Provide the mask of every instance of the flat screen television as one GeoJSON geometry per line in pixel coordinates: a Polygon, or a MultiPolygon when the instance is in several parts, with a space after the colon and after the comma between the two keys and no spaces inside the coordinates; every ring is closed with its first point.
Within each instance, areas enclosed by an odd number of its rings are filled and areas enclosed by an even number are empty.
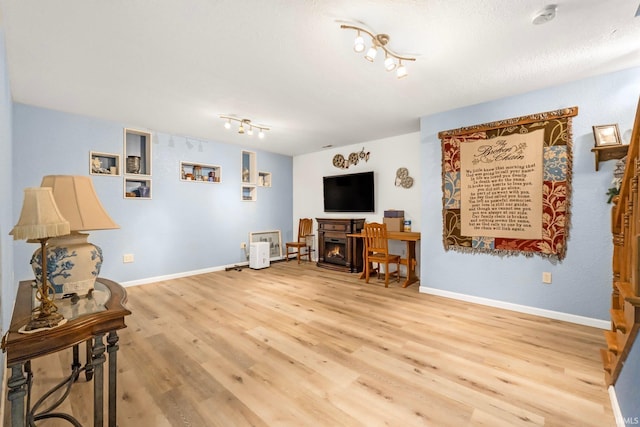
{"type": "Polygon", "coordinates": [[[374,172],[359,173],[342,175],[328,176],[323,177],[324,209],[325,212],[375,212],[374,181],[374,172]]]}

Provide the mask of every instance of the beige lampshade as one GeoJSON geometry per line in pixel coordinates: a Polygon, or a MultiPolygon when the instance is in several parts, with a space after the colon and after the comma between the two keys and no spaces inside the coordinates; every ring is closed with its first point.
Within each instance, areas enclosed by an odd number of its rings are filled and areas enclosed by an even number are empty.
{"type": "Polygon", "coordinates": [[[19,220],[9,234],[13,236],[15,240],[40,239],[70,234],[70,224],[63,216],[60,211],[55,202],[51,188],[41,187],[25,188],[23,204],[19,220]]]}
{"type": "Polygon", "coordinates": [[[86,176],[56,175],[50,175],[44,177],[41,183],[41,187],[48,187],[52,188],[54,198],[64,218],[68,220],[72,231],[84,231],[93,230],[116,229],[120,228],[109,216],[99,200],[90,177],[86,176]]]}

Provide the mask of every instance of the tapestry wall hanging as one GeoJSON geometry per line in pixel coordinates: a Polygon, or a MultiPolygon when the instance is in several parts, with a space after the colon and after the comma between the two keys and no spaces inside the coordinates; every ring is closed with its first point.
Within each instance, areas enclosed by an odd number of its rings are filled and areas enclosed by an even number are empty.
{"type": "Polygon", "coordinates": [[[572,144],[571,118],[578,114],[578,107],[564,109],[439,132],[442,147],[443,241],[445,250],[492,253],[502,255],[538,255],[558,260],[564,259],[569,226],[572,158],[572,144]]]}

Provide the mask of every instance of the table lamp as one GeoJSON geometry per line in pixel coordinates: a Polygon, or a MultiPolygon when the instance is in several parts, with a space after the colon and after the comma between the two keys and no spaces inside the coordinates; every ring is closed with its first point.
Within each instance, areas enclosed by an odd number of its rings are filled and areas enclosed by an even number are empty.
{"type": "Polygon", "coordinates": [[[40,252],[46,254],[42,259],[42,268],[36,277],[37,288],[36,297],[40,303],[39,307],[34,311],[30,320],[25,328],[26,331],[42,328],[48,328],[56,326],[63,320],[63,316],[57,312],[57,308],[53,301],[52,291],[48,278],[47,251],[47,241],[53,237],[69,234],[70,230],[70,224],[62,215],[57,206],[51,188],[37,187],[24,189],[24,200],[19,220],[9,234],[13,236],[14,240],[28,240],[39,241],[41,246],[40,252]]]}
{"type": "MultiPolygon", "coordinates": [[[[90,177],[86,176],[56,175],[49,175],[42,178],[41,187],[51,187],[54,199],[64,218],[69,221],[71,234],[49,240],[49,279],[54,289],[56,296],[61,297],[65,294],[75,293],[81,296],[86,295],[94,286],[95,281],[99,274],[103,260],[103,256],[101,248],[87,241],[88,234],[78,232],[94,230],[115,229],[120,228],[109,216],[98,198],[90,177]]],[[[32,261],[32,265],[35,272],[39,267],[41,256],[36,252],[32,261]]]]}

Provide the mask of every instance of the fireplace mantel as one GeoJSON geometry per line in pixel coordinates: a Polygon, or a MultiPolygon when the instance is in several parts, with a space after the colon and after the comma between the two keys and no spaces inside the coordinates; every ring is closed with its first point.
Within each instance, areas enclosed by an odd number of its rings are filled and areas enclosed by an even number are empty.
{"type": "Polygon", "coordinates": [[[360,218],[356,219],[350,218],[316,218],[318,225],[318,257],[317,266],[334,270],[349,272],[361,272],[363,268],[362,253],[362,239],[353,239],[347,238],[347,234],[359,233],[364,228],[365,218],[360,218]],[[344,253],[345,263],[334,262],[326,256],[327,247],[325,243],[329,243],[334,248],[342,244],[344,245],[344,253]],[[351,247],[356,244],[358,247],[351,247]]]}

